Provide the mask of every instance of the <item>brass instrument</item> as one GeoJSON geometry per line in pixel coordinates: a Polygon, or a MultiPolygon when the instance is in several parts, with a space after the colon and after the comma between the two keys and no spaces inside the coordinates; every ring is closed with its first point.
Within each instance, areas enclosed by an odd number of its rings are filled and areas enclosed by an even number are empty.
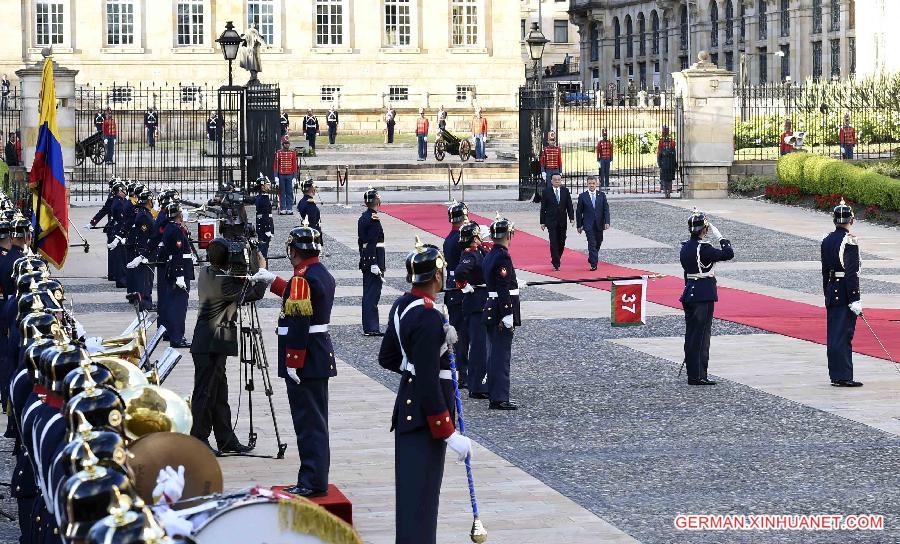
{"type": "Polygon", "coordinates": [[[103,354],[96,354],[90,357],[93,362],[103,365],[109,369],[113,376],[113,384],[115,389],[121,391],[144,385],[149,385],[148,377],[143,373],[132,363],[124,359],[114,356],[103,354]]]}
{"type": "Polygon", "coordinates": [[[193,423],[191,411],[186,401],[170,390],[153,385],[140,385],[119,392],[126,405],[125,416],[125,435],[131,439],[136,439],[154,432],[175,432],[185,434],[189,433],[193,423]]]}
{"type": "Polygon", "coordinates": [[[146,348],[147,343],[145,330],[141,328],[130,334],[104,340],[102,344],[110,347],[94,354],[94,357],[113,357],[123,359],[136,366],[146,348]]]}

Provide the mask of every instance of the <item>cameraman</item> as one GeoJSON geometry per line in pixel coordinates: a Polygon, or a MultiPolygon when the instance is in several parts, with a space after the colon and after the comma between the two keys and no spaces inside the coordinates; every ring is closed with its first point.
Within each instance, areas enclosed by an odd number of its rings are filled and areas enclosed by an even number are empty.
{"type": "MultiPolygon", "coordinates": [[[[209,263],[198,272],[198,315],[191,346],[195,369],[194,385],[192,405],[193,425],[191,434],[209,445],[210,431],[214,433],[220,453],[245,453],[253,449],[240,443],[233,431],[229,404],[226,371],[226,358],[238,354],[238,338],[237,317],[239,302],[262,299],[267,287],[263,282],[251,283],[246,278],[231,276],[227,271],[229,260],[229,242],[223,238],[216,238],[208,245],[207,252],[209,263]]],[[[265,266],[265,260],[259,256],[258,261],[261,268],[265,266]]]]}

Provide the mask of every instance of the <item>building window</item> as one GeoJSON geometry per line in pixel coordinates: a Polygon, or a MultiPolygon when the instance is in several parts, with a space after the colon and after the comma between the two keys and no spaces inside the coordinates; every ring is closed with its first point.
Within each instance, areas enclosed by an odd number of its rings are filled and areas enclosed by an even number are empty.
{"type": "Polygon", "coordinates": [[[719,59],[719,54],[720,53],[716,52],[710,54],[710,62],[714,65],[718,67],[719,59]]]}
{"type": "Polygon", "coordinates": [[[823,72],[822,67],[822,54],[823,56],[822,41],[817,41],[812,43],[813,64],[812,77],[817,80],[821,78],[823,72]]]}
{"type": "Polygon", "coordinates": [[[36,5],[36,44],[40,46],[50,46],[64,43],[64,7],[62,2],[39,1],[36,5]]]}
{"type": "Polygon", "coordinates": [[[725,69],[729,71],[734,71],[734,56],[732,51],[727,51],[725,54],[725,69]]]}
{"type": "Polygon", "coordinates": [[[716,1],[712,0],[710,3],[710,19],[711,23],[710,30],[710,42],[712,47],[718,47],[719,43],[719,20],[718,9],[716,1]]]}
{"type": "Polygon", "coordinates": [[[107,0],[106,5],[106,43],[108,46],[131,45],[134,43],[134,5],[132,0],[107,0]]]}
{"type": "Polygon", "coordinates": [[[524,41],[526,37],[526,21],[525,19],[521,19],[521,40],[524,41]]]}
{"type": "Polygon", "coordinates": [[[646,89],[647,85],[647,67],[645,62],[638,62],[639,89],[646,89]]]}
{"type": "Polygon", "coordinates": [[[260,34],[267,44],[272,45],[275,43],[275,4],[274,0],[248,0],[247,7],[247,27],[249,28],[255,24],[260,34]]]}
{"type": "Polygon", "coordinates": [[[621,57],[621,30],[618,18],[614,17],[613,21],[614,33],[614,59],[619,60],[621,57]]]}
{"type": "Polygon", "coordinates": [[[848,29],[855,29],[855,0],[849,0],[848,5],[848,29]]]}
{"type": "Polygon", "coordinates": [[[830,30],[835,32],[840,30],[840,12],[841,8],[840,4],[840,0],[831,0],[831,10],[830,8],[831,21],[830,30]]]}
{"type": "Polygon", "coordinates": [[[840,39],[834,39],[830,41],[831,53],[831,74],[832,78],[840,78],[841,73],[840,68],[840,39]]]}
{"type": "Polygon", "coordinates": [[[790,34],[790,0],[781,0],[780,17],[780,35],[783,37],[788,37],[790,34]]]}
{"type": "Polygon", "coordinates": [[[389,87],[388,97],[390,102],[403,102],[408,101],[409,97],[409,86],[399,86],[393,85],[389,87]]]}
{"type": "Polygon", "coordinates": [[[854,77],[856,74],[856,55],[855,38],[851,36],[848,40],[848,70],[850,77],[854,77]]]}
{"type": "Polygon", "coordinates": [[[727,0],[725,6],[725,42],[727,46],[733,44],[734,32],[734,12],[732,0],[727,0]]]}
{"type": "Polygon", "coordinates": [[[680,69],[685,71],[689,67],[687,55],[684,55],[679,58],[680,69]]]}
{"type": "Polygon", "coordinates": [[[468,102],[470,95],[474,97],[475,95],[475,85],[456,85],[456,102],[460,103],[464,103],[468,102]]]}
{"type": "Polygon", "coordinates": [[[200,101],[202,98],[202,91],[201,87],[192,85],[193,86],[181,86],[180,91],[180,101],[183,103],[192,103],[200,101]]]}
{"type": "Polygon", "coordinates": [[[111,103],[127,103],[132,101],[133,97],[133,88],[129,86],[115,86],[110,89],[108,98],[111,103]]]}
{"type": "Polygon", "coordinates": [[[626,14],[625,21],[626,58],[631,58],[634,54],[633,43],[633,28],[631,16],[626,14]]]}
{"type": "Polygon", "coordinates": [[[762,40],[767,39],[768,34],[767,27],[768,18],[767,9],[767,0],[758,0],[758,12],[759,16],[758,27],[758,38],[762,40]]]}
{"type": "Polygon", "coordinates": [[[195,46],[204,44],[204,23],[205,25],[203,0],[180,0],[177,5],[177,45],[182,46],[195,46]]]}
{"type": "Polygon", "coordinates": [[[781,61],[781,80],[785,82],[790,75],[790,49],[789,45],[783,45],[779,48],[783,54],[781,61]]]}
{"type": "Polygon", "coordinates": [[[336,101],[338,96],[340,95],[341,87],[337,85],[326,85],[321,87],[320,94],[320,98],[321,102],[331,103],[336,101]]]}
{"type": "Polygon", "coordinates": [[[594,22],[590,25],[589,35],[590,57],[590,62],[595,62],[599,60],[600,43],[599,36],[599,27],[598,23],[594,22]]]}
{"type": "Polygon", "coordinates": [[[475,46],[479,45],[479,30],[480,22],[479,17],[478,0],[452,0],[451,11],[452,35],[452,45],[456,47],[475,46]]]}
{"type": "Polygon", "coordinates": [[[621,75],[621,67],[617,65],[618,66],[614,66],[614,75],[616,84],[616,88],[618,92],[620,87],[621,75]]]}
{"type": "Polygon", "coordinates": [[[768,57],[767,48],[763,47],[758,49],[759,65],[759,84],[766,84],[768,81],[768,57]]]}
{"type": "Polygon", "coordinates": [[[638,16],[638,54],[642,56],[646,54],[646,22],[643,13],[639,13],[638,16]]]}
{"type": "Polygon", "coordinates": [[[554,20],[554,32],[553,34],[555,43],[568,43],[568,20],[554,20]]]}
{"type": "Polygon", "coordinates": [[[816,34],[822,32],[822,0],[813,0],[812,5],[812,33],[816,34]]]}
{"type": "Polygon", "coordinates": [[[659,17],[656,11],[653,11],[651,17],[652,39],[652,54],[657,55],[660,53],[660,22],[659,17]]]}
{"type": "Polygon", "coordinates": [[[408,46],[411,42],[411,32],[412,26],[410,0],[385,0],[384,6],[385,10],[385,44],[388,46],[408,46]]]}
{"type": "MultiPolygon", "coordinates": [[[[689,40],[688,31],[689,33],[688,24],[688,17],[687,8],[682,5],[680,15],[680,49],[684,50],[688,49],[689,40]]],[[[686,69],[687,67],[683,65],[682,69],[686,69]]]]}
{"type": "Polygon", "coordinates": [[[343,18],[344,12],[343,0],[316,0],[316,44],[319,46],[337,46],[343,44],[343,18]]]}
{"type": "Polygon", "coordinates": [[[746,38],[746,7],[741,0],[740,4],[740,18],[739,39],[742,44],[746,38]]]}

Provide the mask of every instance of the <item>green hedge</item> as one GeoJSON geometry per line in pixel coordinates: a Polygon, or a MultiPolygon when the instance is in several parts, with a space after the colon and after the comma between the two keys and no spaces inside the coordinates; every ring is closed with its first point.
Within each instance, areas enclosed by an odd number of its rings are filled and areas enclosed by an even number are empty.
{"type": "Polygon", "coordinates": [[[812,195],[824,195],[839,194],[855,202],[868,206],[877,206],[887,210],[900,211],[900,181],[843,161],[824,156],[805,153],[791,153],[780,158],[777,165],[777,171],[779,182],[784,185],[798,188],[804,193],[812,195]]]}

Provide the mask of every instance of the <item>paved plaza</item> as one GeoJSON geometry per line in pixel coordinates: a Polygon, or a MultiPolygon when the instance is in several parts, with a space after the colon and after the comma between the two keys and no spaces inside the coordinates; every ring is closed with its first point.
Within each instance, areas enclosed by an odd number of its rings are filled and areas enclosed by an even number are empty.
{"type": "MultiPolygon", "coordinates": [[[[883,356],[855,355],[855,377],[866,385],[859,389],[830,388],[823,345],[724,320],[714,321],[709,374],[720,382],[716,387],[688,387],[678,372],[683,353],[684,318],[679,308],[649,302],[645,327],[611,328],[609,284],[532,287],[522,290],[523,326],[515,331],[511,398],[521,406],[517,412],[487,411],[487,401],[463,400],[468,433],[477,443],[473,465],[481,515],[493,544],[564,543],[900,542],[900,371],[883,356]],[[877,531],[680,531],[672,524],[678,514],[883,514],[885,529],[877,531]]],[[[353,501],[355,525],[366,543],[389,544],[394,539],[393,437],[388,431],[398,377],[377,365],[379,339],[362,337],[359,321],[362,280],[357,267],[356,218],[363,208],[354,192],[349,210],[324,201],[322,221],[326,244],[322,260],[337,279],[337,298],[330,326],[340,367],[330,386],[331,480],[353,501]]],[[[678,246],[687,236],[686,219],[692,206],[702,206],[735,247],[736,260],[718,266],[719,285],[804,304],[822,306],[818,240],[832,227],[827,214],[747,200],[691,201],[611,198],[612,225],[599,255],[602,262],[680,277],[678,246]]],[[[100,278],[107,266],[101,231],[86,233],[93,247],[88,255],[74,249],[61,276],[76,313],[91,335],[116,336],[134,317],[122,293],[100,278]]],[[[900,231],[862,223],[856,227],[864,262],[860,281],[865,309],[900,309],[900,231]]],[[[221,458],[227,489],[293,483],[298,463],[285,389],[273,370],[275,411],[282,439],[289,444],[285,459],[221,458]]],[[[388,265],[380,309],[383,328],[391,304],[406,288],[403,258],[418,234],[425,242],[440,243],[440,238],[391,216],[382,212],[388,265]]],[[[464,467],[447,459],[437,540],[447,544],[465,542],[471,522],[464,467]]],[[[518,231],[542,237],[536,204],[514,202],[509,191],[471,192],[471,212],[491,218],[498,210],[515,221],[518,231]]],[[[275,435],[265,398],[253,397],[258,454],[275,453],[275,435]]],[[[269,359],[274,366],[278,300],[269,294],[258,306],[269,359]]],[[[589,277],[585,239],[570,228],[567,246],[576,253],[565,256],[561,267],[589,277]]],[[[229,377],[240,438],[247,438],[247,396],[240,396],[238,363],[231,359],[229,377]]],[[[190,394],[194,374],[188,352],[165,385],[182,395],[190,394]]],[[[385,205],[402,201],[439,202],[446,193],[384,193],[385,205]]],[[[296,218],[276,215],[276,238],[270,255],[283,255],[282,241],[296,218]]],[[[0,516],[0,542],[14,542],[13,526],[0,516]]],[[[71,218],[82,226],[95,208],[72,208],[71,218]]],[[[196,317],[196,292],[192,292],[187,321],[191,330],[196,317]]],[[[272,259],[270,268],[286,278],[289,263],[272,259]]],[[[519,275],[528,280],[553,279],[525,269],[519,275]]],[[[869,333],[860,322],[856,332],[861,341],[869,333]]],[[[0,501],[2,511],[16,511],[10,501],[0,501]]]]}

